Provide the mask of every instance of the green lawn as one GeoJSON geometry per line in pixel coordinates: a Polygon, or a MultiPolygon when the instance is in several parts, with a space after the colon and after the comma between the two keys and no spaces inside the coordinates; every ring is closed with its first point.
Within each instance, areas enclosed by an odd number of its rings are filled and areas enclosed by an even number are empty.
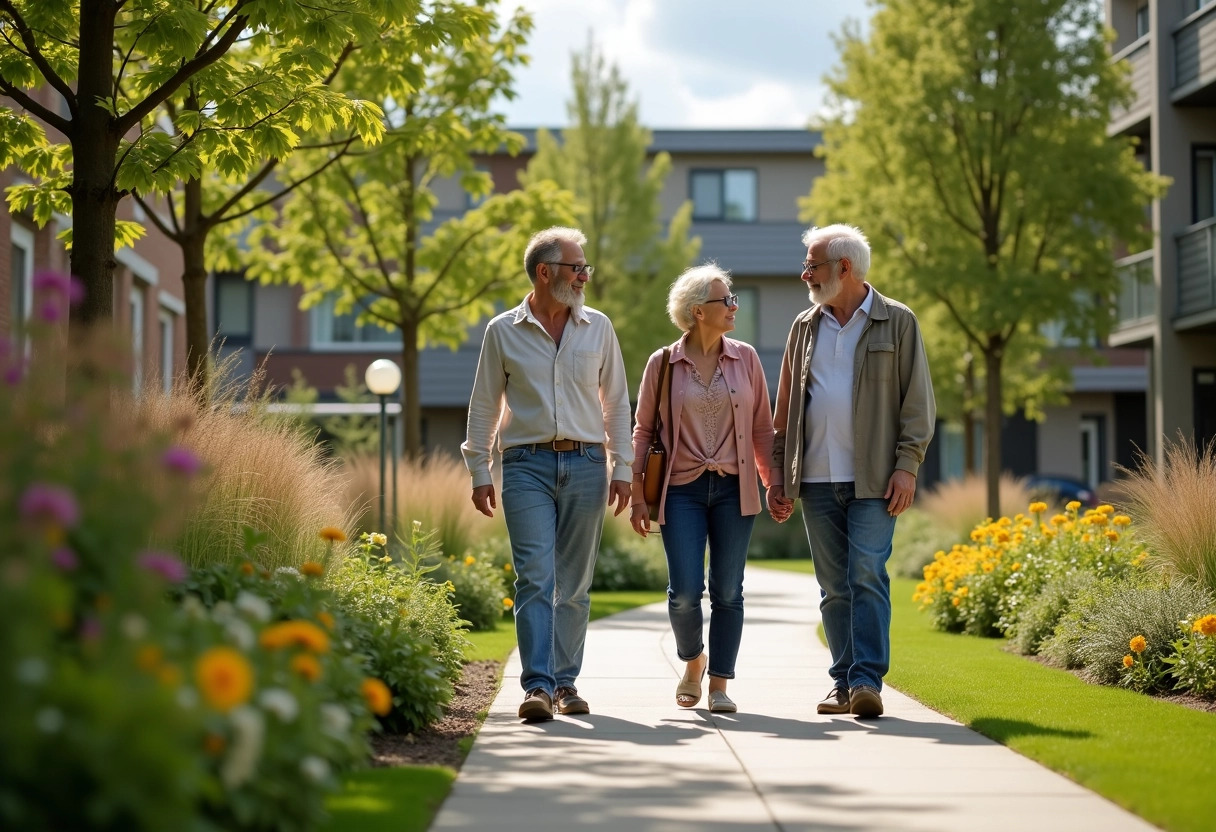
{"type": "MultiPolygon", "coordinates": [[[[892,579],[892,668],[886,680],[900,691],[1047,766],[1172,832],[1210,832],[1216,813],[1216,713],[1203,713],[1122,689],[1088,684],[1066,671],[1050,668],[1005,650],[1005,641],[937,632],[910,599],[916,583],[913,579],[892,579]]],[[[810,562],[765,561],[757,565],[803,572],[810,562]]]]}
{"type": "MultiPolygon", "coordinates": [[[[332,819],[326,828],[330,832],[425,832],[449,791],[456,776],[455,770],[444,767],[407,766],[387,769],[371,769],[352,773],[344,781],[343,790],[327,799],[326,806],[332,819]]],[[[473,645],[466,656],[468,661],[491,659],[504,662],[517,643],[511,618],[505,617],[494,631],[470,632],[469,638],[473,645]]],[[[594,620],[629,609],[664,600],[667,595],[661,592],[592,592],[590,618],[594,620]]]]}

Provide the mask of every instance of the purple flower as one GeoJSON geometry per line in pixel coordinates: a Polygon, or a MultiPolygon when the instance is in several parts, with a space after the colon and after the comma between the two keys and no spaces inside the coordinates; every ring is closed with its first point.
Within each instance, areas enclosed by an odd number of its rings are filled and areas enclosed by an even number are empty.
{"type": "Polygon", "coordinates": [[[140,567],[172,583],[177,583],[185,579],[188,573],[187,567],[175,556],[167,553],[154,551],[146,551],[138,556],[137,562],[140,567]]]}
{"type": "Polygon", "coordinates": [[[6,368],[3,375],[5,383],[10,386],[17,386],[23,381],[25,374],[25,363],[23,359],[19,357],[14,364],[6,368]]]}
{"type": "Polygon", "coordinates": [[[36,274],[33,279],[32,284],[35,291],[57,296],[74,306],[78,304],[84,299],[85,291],[84,284],[78,278],[60,273],[47,271],[36,274]]]}
{"type": "Polygon", "coordinates": [[[39,317],[44,321],[50,323],[54,323],[60,320],[63,313],[61,308],[62,302],[53,298],[47,298],[40,304],[39,311],[39,317]]]}
{"type": "Polygon", "coordinates": [[[52,552],[50,556],[51,563],[57,568],[64,572],[70,572],[75,570],[79,564],[79,560],[76,554],[70,549],[66,547],[59,547],[52,552]]]}
{"type": "Polygon", "coordinates": [[[175,445],[167,449],[162,456],[162,462],[168,469],[187,476],[192,476],[198,473],[202,467],[202,462],[193,452],[182,446],[175,445]]]}
{"type": "Polygon", "coordinates": [[[19,503],[19,511],[25,519],[49,522],[64,528],[73,528],[80,520],[80,510],[76,499],[70,490],[61,486],[43,483],[33,483],[23,494],[19,503]]]}

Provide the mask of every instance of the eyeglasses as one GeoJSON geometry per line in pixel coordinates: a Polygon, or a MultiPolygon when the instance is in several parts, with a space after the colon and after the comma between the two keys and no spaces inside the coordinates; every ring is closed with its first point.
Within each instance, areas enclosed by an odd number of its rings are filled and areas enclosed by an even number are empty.
{"type": "Polygon", "coordinates": [[[720,298],[711,299],[704,301],[705,304],[722,302],[724,306],[737,308],[739,305],[739,294],[730,294],[730,295],[720,298]]]}
{"type": "Polygon", "coordinates": [[[554,262],[549,265],[564,266],[571,267],[575,274],[585,274],[589,279],[594,272],[594,266],[587,264],[580,264],[568,263],[554,262]]]}
{"type": "Polygon", "coordinates": [[[838,262],[842,258],[837,258],[835,259],[826,260],[819,263],[814,263],[809,260],[802,261],[801,266],[802,272],[813,275],[816,269],[827,264],[838,262]]]}

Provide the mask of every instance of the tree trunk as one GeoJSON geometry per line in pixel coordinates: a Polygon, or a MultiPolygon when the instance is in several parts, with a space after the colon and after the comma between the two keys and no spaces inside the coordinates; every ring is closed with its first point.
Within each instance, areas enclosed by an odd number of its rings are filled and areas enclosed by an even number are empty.
{"type": "Polygon", "coordinates": [[[985,458],[988,514],[994,519],[1000,516],[1000,476],[1002,468],[1001,445],[1002,400],[1001,379],[1003,356],[1003,343],[995,336],[991,336],[984,350],[986,378],[985,439],[985,458]]]}
{"type": "Polygon", "coordinates": [[[85,285],[85,298],[72,311],[72,323],[88,324],[113,318],[113,283],[116,210],[122,195],[113,187],[119,141],[113,118],[97,101],[111,99],[112,53],[116,8],[112,0],[83,0],[80,4],[80,44],[77,92],[78,111],[73,120],[70,138],[73,154],[73,174],[70,189],[73,204],[71,270],[85,285]]]}
{"type": "Polygon", "coordinates": [[[411,460],[419,460],[422,453],[420,388],[419,379],[419,327],[414,323],[402,327],[403,346],[402,351],[402,382],[401,395],[403,400],[404,434],[404,455],[411,460]]]}
{"type": "Polygon", "coordinates": [[[204,220],[202,201],[202,181],[194,177],[184,183],[184,208],[182,233],[178,241],[182,251],[184,265],[183,276],[186,326],[187,370],[190,388],[197,394],[205,390],[208,377],[207,361],[210,344],[210,338],[207,327],[205,242],[209,229],[204,220]]]}
{"type": "Polygon", "coordinates": [[[975,449],[975,435],[976,429],[974,356],[969,350],[965,356],[964,384],[963,395],[963,409],[964,475],[968,476],[978,471],[975,449]]]}

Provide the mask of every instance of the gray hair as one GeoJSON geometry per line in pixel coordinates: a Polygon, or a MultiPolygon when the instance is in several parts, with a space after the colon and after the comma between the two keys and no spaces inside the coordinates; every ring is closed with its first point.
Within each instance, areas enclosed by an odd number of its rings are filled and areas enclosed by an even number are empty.
{"type": "MultiPolygon", "coordinates": [[[[802,242],[808,249],[817,242],[827,242],[826,259],[833,260],[846,257],[851,263],[854,275],[861,280],[865,278],[870,266],[871,253],[868,241],[864,233],[856,227],[845,224],[835,224],[824,227],[811,227],[802,234],[802,242]]],[[[833,265],[833,275],[838,267],[833,265]]]]}
{"type": "Polygon", "coordinates": [[[555,226],[535,233],[531,238],[526,248],[524,258],[525,269],[530,279],[535,282],[537,277],[536,268],[541,263],[551,263],[560,260],[562,256],[562,243],[567,242],[582,246],[587,242],[585,235],[578,229],[559,226],[555,226]]]}
{"type": "Polygon", "coordinates": [[[668,314],[673,323],[684,332],[690,331],[696,322],[691,307],[708,301],[712,282],[716,280],[723,282],[729,291],[732,284],[730,273],[722,269],[714,261],[687,269],[672,283],[668,298],[668,314]]]}

